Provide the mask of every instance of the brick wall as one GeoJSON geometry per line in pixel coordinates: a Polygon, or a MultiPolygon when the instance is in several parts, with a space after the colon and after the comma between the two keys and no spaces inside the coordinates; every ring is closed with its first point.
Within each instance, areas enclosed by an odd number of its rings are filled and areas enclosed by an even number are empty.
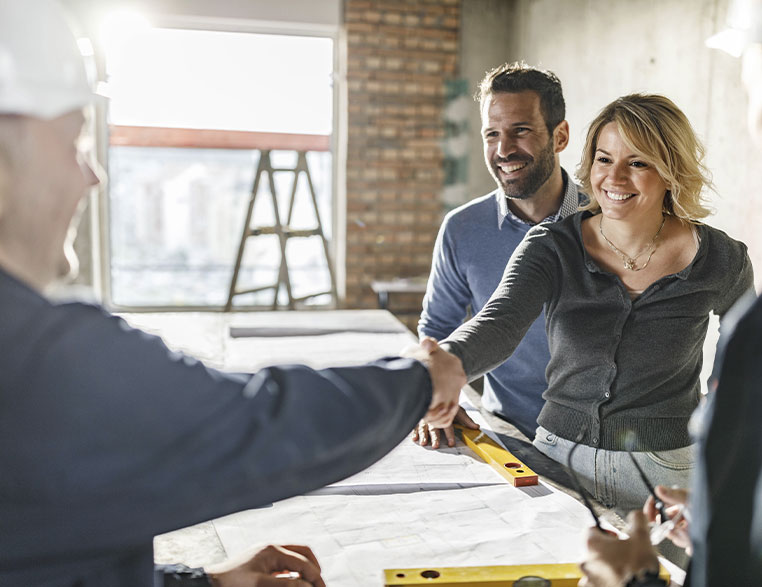
{"type": "MultiPolygon", "coordinates": [[[[434,240],[441,220],[442,159],[444,81],[456,77],[460,18],[460,0],[345,0],[344,17],[347,35],[348,135],[347,180],[347,227],[346,308],[374,308],[378,304],[370,286],[372,280],[425,275],[429,271],[434,240]]],[[[416,322],[422,296],[407,295],[390,298],[390,310],[415,310],[400,316],[412,327],[416,322]]]]}

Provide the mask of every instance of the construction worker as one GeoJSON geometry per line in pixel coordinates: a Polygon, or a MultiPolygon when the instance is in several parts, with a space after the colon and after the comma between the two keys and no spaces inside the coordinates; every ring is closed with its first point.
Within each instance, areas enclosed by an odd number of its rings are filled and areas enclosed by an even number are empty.
{"type": "Polygon", "coordinates": [[[161,568],[154,576],[152,542],[154,535],[305,492],[348,476],[375,462],[405,438],[422,416],[441,427],[451,424],[465,377],[456,359],[430,343],[425,361],[445,373],[434,397],[428,369],[411,358],[388,358],[363,366],[318,371],[302,366],[271,367],[250,376],[225,374],[167,349],[159,339],[134,329],[96,305],[51,302],[44,292],[71,268],[72,219],[99,177],[79,148],[85,108],[93,97],[83,61],[60,6],[53,0],[0,0],[0,545],[0,585],[105,587],[159,584],[218,585],[324,585],[316,559],[305,546],[271,547],[252,557],[210,569],[161,568]],[[272,571],[296,571],[300,579],[273,578],[272,571]]]}

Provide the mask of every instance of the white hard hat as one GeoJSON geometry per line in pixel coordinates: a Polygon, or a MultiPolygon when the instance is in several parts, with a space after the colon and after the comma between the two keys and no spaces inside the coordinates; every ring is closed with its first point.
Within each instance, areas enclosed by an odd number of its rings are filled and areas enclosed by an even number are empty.
{"type": "Polygon", "coordinates": [[[92,101],[93,96],[92,87],[87,78],[84,60],[61,7],[56,0],[0,0],[0,114],[19,114],[49,119],[83,107],[92,101]]]}
{"type": "Polygon", "coordinates": [[[706,45],[711,48],[721,49],[735,57],[740,57],[747,46],[754,43],[762,43],[762,0],[731,0],[726,17],[726,28],[706,40],[706,45]]]}

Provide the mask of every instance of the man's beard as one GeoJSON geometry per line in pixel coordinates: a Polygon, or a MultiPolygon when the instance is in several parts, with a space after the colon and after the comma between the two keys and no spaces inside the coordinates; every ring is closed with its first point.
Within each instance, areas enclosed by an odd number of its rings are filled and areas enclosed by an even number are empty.
{"type": "Polygon", "coordinates": [[[534,160],[523,158],[498,158],[490,162],[490,172],[505,196],[512,199],[530,199],[550,177],[555,167],[555,157],[553,139],[552,135],[547,144],[534,160]],[[525,173],[521,178],[514,180],[500,180],[500,173],[495,161],[502,163],[516,163],[528,161],[525,173]]]}

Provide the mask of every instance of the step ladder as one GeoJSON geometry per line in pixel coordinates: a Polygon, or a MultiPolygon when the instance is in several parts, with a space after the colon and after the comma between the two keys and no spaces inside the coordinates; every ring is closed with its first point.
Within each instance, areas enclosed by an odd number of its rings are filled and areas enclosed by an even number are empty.
{"type": "Polygon", "coordinates": [[[266,290],[273,290],[272,310],[278,309],[278,300],[281,289],[285,290],[288,301],[287,306],[291,310],[296,309],[296,304],[311,298],[329,294],[335,307],[338,299],[334,269],[327,240],[324,234],[318,208],[316,196],[307,162],[306,151],[297,151],[297,162],[294,168],[273,168],[271,161],[271,150],[261,150],[236,259],[228,296],[224,311],[228,312],[232,310],[234,297],[266,290]],[[287,243],[290,238],[300,238],[320,236],[330,278],[330,290],[313,293],[297,298],[293,296],[286,252],[287,243]],[[275,284],[246,289],[237,289],[237,285],[245,248],[248,239],[264,235],[277,235],[280,251],[280,263],[277,280],[275,284]],[[317,224],[315,228],[305,229],[290,228],[300,174],[305,176],[317,224]],[[273,209],[274,221],[273,226],[251,226],[253,212],[263,175],[267,176],[273,209]],[[274,178],[274,172],[290,172],[294,174],[286,223],[282,224],[274,178]]]}

